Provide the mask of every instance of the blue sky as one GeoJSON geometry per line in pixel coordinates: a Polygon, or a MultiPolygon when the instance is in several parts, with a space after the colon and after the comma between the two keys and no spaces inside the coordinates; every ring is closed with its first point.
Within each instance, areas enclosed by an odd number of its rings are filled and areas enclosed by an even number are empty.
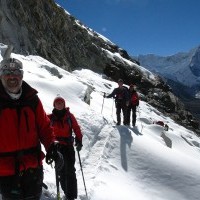
{"type": "Polygon", "coordinates": [[[126,50],[130,55],[149,54],[151,53],[165,56],[174,54],[178,52],[186,52],[200,44],[200,0],[54,0],[67,10],[72,15],[77,19],[78,19],[84,24],[95,31],[103,35],[122,48],[126,50]]]}

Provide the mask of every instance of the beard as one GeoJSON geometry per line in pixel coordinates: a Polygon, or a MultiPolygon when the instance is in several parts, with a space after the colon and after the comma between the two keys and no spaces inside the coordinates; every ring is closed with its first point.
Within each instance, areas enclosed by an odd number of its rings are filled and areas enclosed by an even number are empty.
{"type": "Polygon", "coordinates": [[[5,89],[10,93],[11,93],[17,94],[19,92],[22,85],[22,79],[16,78],[10,78],[6,80],[4,79],[2,79],[2,83],[5,89]]]}

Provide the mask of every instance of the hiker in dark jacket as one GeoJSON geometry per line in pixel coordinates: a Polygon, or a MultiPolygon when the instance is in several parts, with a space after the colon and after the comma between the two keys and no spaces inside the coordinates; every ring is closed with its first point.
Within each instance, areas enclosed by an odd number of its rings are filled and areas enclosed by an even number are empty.
{"type": "Polygon", "coordinates": [[[42,192],[43,176],[43,170],[42,161],[45,156],[41,149],[41,142],[48,153],[48,159],[52,160],[56,160],[57,153],[57,145],[53,131],[50,125],[50,121],[44,110],[41,102],[37,94],[37,91],[24,81],[23,80],[23,69],[22,62],[14,58],[8,58],[1,61],[0,66],[0,136],[1,140],[0,149],[0,189],[3,200],[23,200],[27,199],[34,200],[39,200],[42,192]],[[51,152],[56,153],[52,156],[51,152]]]}
{"type": "Polygon", "coordinates": [[[69,108],[65,106],[65,100],[61,96],[57,96],[54,100],[53,104],[54,108],[52,112],[52,114],[48,115],[51,121],[51,125],[53,126],[56,137],[60,144],[60,152],[62,153],[64,160],[64,165],[63,169],[59,172],[59,177],[62,189],[64,192],[67,200],[73,200],[77,198],[77,184],[75,164],[75,153],[73,145],[74,143],[74,138],[72,134],[72,130],[74,132],[75,136],[75,143],[77,151],[80,151],[82,147],[82,134],[80,128],[76,119],[72,113],[70,113],[69,108]]]}
{"type": "Polygon", "coordinates": [[[136,91],[136,86],[132,84],[131,84],[129,88],[129,98],[130,98],[128,107],[127,112],[127,124],[130,125],[131,112],[132,110],[132,126],[134,127],[136,123],[136,109],[139,104],[139,97],[136,91]]]}
{"type": "Polygon", "coordinates": [[[127,106],[129,101],[129,97],[127,89],[123,86],[123,80],[121,79],[119,79],[118,82],[119,87],[115,88],[112,93],[108,95],[109,96],[104,95],[105,98],[111,98],[111,97],[115,98],[116,111],[117,119],[117,125],[120,125],[121,123],[121,109],[123,113],[123,124],[126,125],[127,125],[127,106]]]}

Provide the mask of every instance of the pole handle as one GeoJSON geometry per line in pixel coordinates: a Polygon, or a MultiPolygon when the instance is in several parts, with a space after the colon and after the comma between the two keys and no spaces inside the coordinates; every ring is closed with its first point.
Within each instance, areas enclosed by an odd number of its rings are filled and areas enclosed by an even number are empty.
{"type": "Polygon", "coordinates": [[[101,112],[101,114],[102,114],[104,103],[105,96],[105,92],[104,91],[103,100],[101,112]]]}

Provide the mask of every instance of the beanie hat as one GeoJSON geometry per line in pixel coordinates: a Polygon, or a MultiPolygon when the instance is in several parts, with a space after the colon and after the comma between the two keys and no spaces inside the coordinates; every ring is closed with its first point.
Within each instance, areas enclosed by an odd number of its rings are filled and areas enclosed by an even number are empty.
{"type": "Polygon", "coordinates": [[[54,108],[55,107],[55,103],[58,101],[60,101],[64,102],[64,108],[65,106],[65,99],[62,97],[58,95],[54,100],[53,103],[54,108]]]}
{"type": "Polygon", "coordinates": [[[123,83],[123,81],[124,80],[120,79],[118,80],[118,84],[119,82],[123,83]]]}
{"type": "Polygon", "coordinates": [[[22,70],[23,68],[22,62],[17,59],[13,58],[5,58],[7,59],[3,59],[0,64],[0,71],[7,69],[18,69],[22,70]]]}

